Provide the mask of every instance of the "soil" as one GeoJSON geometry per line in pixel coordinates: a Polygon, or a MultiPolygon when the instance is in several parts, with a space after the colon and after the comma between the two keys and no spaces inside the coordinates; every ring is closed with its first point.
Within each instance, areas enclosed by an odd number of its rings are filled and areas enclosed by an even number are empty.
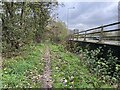
{"type": "Polygon", "coordinates": [[[51,70],[50,56],[50,51],[47,45],[46,48],[44,56],[45,66],[44,71],[42,77],[42,85],[43,83],[42,87],[45,88],[52,88],[52,83],[51,70]]]}

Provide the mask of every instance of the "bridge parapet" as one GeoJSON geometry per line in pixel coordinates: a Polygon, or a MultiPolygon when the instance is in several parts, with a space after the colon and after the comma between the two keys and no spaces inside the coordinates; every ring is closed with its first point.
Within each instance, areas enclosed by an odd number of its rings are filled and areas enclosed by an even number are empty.
{"type": "Polygon", "coordinates": [[[120,22],[114,22],[116,23],[112,23],[110,24],[104,25],[94,28],[83,31],[78,32],[80,31],[78,30],[74,31],[74,34],[71,34],[69,38],[69,40],[74,40],[78,41],[91,42],[97,43],[108,44],[119,45],[120,47],[120,28],[117,27],[116,29],[116,25],[120,25],[120,22]],[[108,29],[109,30],[106,29],[107,27],[108,29]]]}

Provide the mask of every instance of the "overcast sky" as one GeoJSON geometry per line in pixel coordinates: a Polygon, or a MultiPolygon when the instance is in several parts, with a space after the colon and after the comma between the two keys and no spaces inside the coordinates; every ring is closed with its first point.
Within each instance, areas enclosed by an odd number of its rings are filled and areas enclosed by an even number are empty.
{"type": "Polygon", "coordinates": [[[84,29],[82,30],[98,26],[103,24],[107,24],[112,23],[118,21],[118,2],[64,2],[65,7],[59,7],[58,10],[59,16],[59,20],[60,20],[66,23],[67,26],[67,16],[68,18],[68,25],[69,29],[73,29],[75,28],[80,29],[84,29]],[[76,7],[73,9],[69,9],[68,11],[68,8],[73,8],[71,7],[76,7]]]}

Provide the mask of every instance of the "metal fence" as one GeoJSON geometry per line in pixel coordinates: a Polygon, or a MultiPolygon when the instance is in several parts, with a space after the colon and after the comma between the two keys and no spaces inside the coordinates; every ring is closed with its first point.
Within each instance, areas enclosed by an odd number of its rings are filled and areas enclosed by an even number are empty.
{"type": "Polygon", "coordinates": [[[120,28],[117,27],[120,25],[120,22],[114,22],[116,23],[112,23],[110,24],[104,25],[94,28],[83,31],[78,32],[80,31],[78,30],[74,30],[74,33],[70,35],[69,36],[69,40],[76,40],[90,42],[104,43],[108,42],[106,43],[111,44],[120,45],[120,28]]]}

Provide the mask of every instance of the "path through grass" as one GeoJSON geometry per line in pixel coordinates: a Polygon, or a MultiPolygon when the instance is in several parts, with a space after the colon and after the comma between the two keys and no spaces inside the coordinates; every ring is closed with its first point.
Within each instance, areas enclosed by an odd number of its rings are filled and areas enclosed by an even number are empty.
{"type": "Polygon", "coordinates": [[[45,50],[44,59],[45,65],[43,74],[41,79],[43,83],[41,84],[43,84],[42,87],[45,88],[52,88],[52,83],[51,70],[51,65],[50,54],[49,47],[46,45],[45,44],[46,49],[45,50]]]}
{"type": "MultiPolygon", "coordinates": [[[[50,52],[49,55],[47,53],[47,57],[48,55],[51,62],[49,63],[51,63],[49,67],[51,67],[51,71],[52,83],[53,88],[110,88],[111,86],[105,83],[104,80],[100,80],[94,75],[90,73],[89,72],[85,66],[81,63],[81,59],[77,56],[65,50],[63,46],[62,45],[48,44],[50,52]]],[[[9,87],[15,88],[19,87],[26,88],[41,88],[43,84],[41,77],[43,76],[45,68],[44,54],[45,50],[45,44],[40,44],[38,45],[33,45],[27,46],[23,49],[24,51],[23,55],[9,59],[4,59],[3,66],[3,78],[2,76],[3,86],[5,88],[9,87]]]]}

